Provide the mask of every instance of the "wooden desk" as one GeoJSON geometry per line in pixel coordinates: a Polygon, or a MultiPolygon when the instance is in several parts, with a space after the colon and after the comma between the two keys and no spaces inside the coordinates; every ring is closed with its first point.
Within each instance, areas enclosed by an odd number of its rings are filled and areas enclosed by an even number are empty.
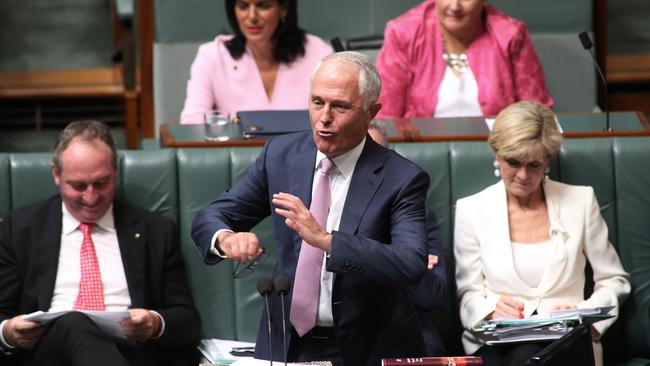
{"type": "MultiPolygon", "coordinates": [[[[380,121],[384,126],[389,137],[389,142],[471,141],[486,141],[489,131],[483,117],[472,117],[470,118],[452,118],[388,120],[380,121]]],[[[610,124],[612,131],[605,131],[606,123],[606,113],[573,113],[559,114],[558,118],[564,131],[563,135],[567,138],[582,138],[636,136],[650,135],[650,126],[644,115],[638,112],[611,112],[610,117],[610,124]]],[[[182,147],[227,147],[262,146],[267,139],[261,137],[220,142],[214,141],[204,141],[204,125],[172,125],[164,124],[160,126],[161,146],[177,148],[182,147]]]]}

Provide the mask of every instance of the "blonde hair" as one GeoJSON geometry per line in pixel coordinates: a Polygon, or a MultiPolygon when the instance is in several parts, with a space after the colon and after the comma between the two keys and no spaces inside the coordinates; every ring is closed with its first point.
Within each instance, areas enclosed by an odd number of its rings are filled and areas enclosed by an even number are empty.
{"type": "Polygon", "coordinates": [[[541,158],[550,159],[556,156],[560,149],[564,137],[558,130],[555,120],[555,115],[549,108],[542,104],[534,102],[517,102],[503,109],[497,116],[488,138],[488,143],[497,154],[506,159],[515,159],[519,160],[527,158],[541,158]]]}

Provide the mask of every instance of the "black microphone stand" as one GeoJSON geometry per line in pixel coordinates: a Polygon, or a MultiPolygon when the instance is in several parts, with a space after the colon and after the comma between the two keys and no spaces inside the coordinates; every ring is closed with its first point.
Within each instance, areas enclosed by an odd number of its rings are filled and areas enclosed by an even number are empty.
{"type": "Polygon", "coordinates": [[[584,49],[588,51],[592,58],[604,87],[605,101],[606,123],[606,127],[603,131],[609,132],[613,131],[610,125],[610,114],[608,102],[608,88],[606,79],[601,69],[597,60],[594,55],[592,50],[593,44],[587,32],[583,32],[579,34],[579,38],[582,44],[584,49]]]}
{"type": "Polygon", "coordinates": [[[285,366],[287,365],[287,345],[286,326],[285,303],[285,298],[288,291],[291,286],[291,281],[287,276],[281,275],[274,280],[275,287],[281,300],[282,314],[283,343],[284,351],[284,362],[285,366]]]}
{"type": "Polygon", "coordinates": [[[265,308],[267,317],[267,321],[269,344],[269,364],[272,366],[273,362],[272,351],[272,338],[271,321],[269,299],[270,294],[274,291],[274,285],[272,281],[269,277],[260,277],[257,282],[257,289],[259,293],[265,300],[265,308]]]}

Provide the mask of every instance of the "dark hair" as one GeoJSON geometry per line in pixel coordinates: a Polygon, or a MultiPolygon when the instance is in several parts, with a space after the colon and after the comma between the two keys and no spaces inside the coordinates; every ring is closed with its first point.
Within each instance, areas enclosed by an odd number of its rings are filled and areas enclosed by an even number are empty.
{"type": "Polygon", "coordinates": [[[59,135],[56,142],[53,156],[52,163],[57,173],[61,173],[62,169],[62,164],[60,159],[61,155],[67,148],[72,140],[78,137],[85,141],[89,142],[95,139],[98,139],[106,144],[110,148],[112,155],[112,167],[117,170],[117,155],[114,140],[111,134],[110,128],[106,124],[102,122],[91,120],[85,120],[83,121],[76,121],[69,124],[59,135]]]}
{"type": "MultiPolygon", "coordinates": [[[[272,0],[287,7],[287,14],[278,25],[272,37],[274,43],[273,54],[275,61],[283,63],[290,63],[300,56],[305,55],[305,48],[306,36],[304,30],[298,27],[297,0],[272,0]]],[[[228,21],[234,33],[234,37],[225,43],[227,48],[234,59],[239,59],[245,51],[246,39],[239,27],[235,14],[236,0],[226,0],[225,4],[228,21]]]]}

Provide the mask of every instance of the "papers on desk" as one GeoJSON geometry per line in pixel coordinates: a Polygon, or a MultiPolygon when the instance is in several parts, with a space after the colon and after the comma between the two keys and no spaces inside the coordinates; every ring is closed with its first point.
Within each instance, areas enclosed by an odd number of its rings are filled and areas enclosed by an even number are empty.
{"type": "MultiPolygon", "coordinates": [[[[224,365],[239,366],[262,366],[269,365],[269,360],[261,360],[250,357],[241,357],[235,356],[230,352],[234,349],[250,348],[254,349],[255,343],[218,339],[202,339],[198,347],[203,356],[205,361],[211,365],[220,366],[224,365]]],[[[306,365],[332,365],[328,362],[313,362],[311,363],[287,363],[287,365],[295,366],[306,365]]],[[[275,366],[282,366],[286,363],[274,361],[272,364],[275,366]]]]}
{"type": "MultiPolygon", "coordinates": [[[[231,365],[234,366],[267,366],[270,364],[269,360],[262,360],[250,358],[244,358],[239,360],[238,360],[231,365]]],[[[283,366],[286,364],[283,362],[273,361],[272,364],[274,366],[283,366]]],[[[288,363],[286,365],[293,366],[297,366],[306,365],[303,363],[299,364],[293,363],[288,363]]]]}
{"type": "MultiPolygon", "coordinates": [[[[122,320],[130,317],[129,311],[79,311],[85,314],[101,329],[108,335],[121,339],[126,339],[121,326],[119,324],[122,320]]],[[[45,312],[37,311],[26,315],[23,319],[38,322],[45,324],[49,323],[61,316],[72,311],[45,312]]]]}
{"type": "Polygon", "coordinates": [[[521,319],[503,319],[503,318],[480,322],[473,332],[478,338],[484,341],[489,345],[494,344],[544,340],[554,340],[560,338],[569,332],[576,326],[581,323],[588,324],[592,324],[598,321],[613,317],[608,313],[615,307],[611,306],[591,308],[563,310],[544,314],[537,314],[527,318],[521,319]]]}
{"type": "Polygon", "coordinates": [[[197,347],[207,362],[219,365],[230,365],[234,363],[239,359],[244,358],[252,359],[252,357],[241,357],[235,356],[230,353],[233,348],[250,347],[254,350],[255,343],[226,340],[213,338],[214,339],[203,339],[197,347]]]}

